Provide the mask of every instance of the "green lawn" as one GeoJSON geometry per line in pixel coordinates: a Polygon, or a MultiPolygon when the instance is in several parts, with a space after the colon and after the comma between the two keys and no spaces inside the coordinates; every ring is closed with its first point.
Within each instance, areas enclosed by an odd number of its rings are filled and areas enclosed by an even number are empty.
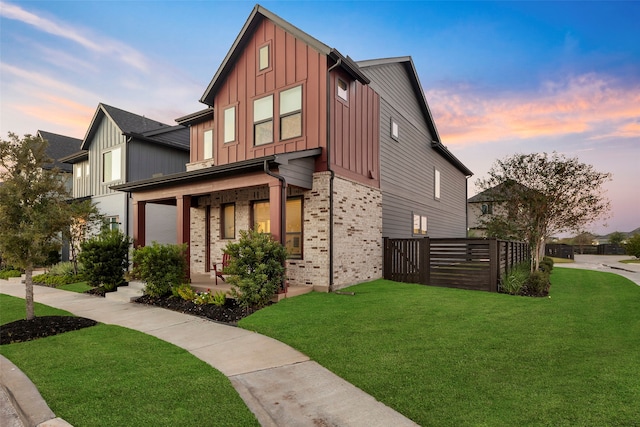
{"type": "Polygon", "coordinates": [[[82,281],[84,282],[78,282],[65,285],[58,286],[57,289],[58,289],[75,292],[79,293],[83,293],[93,288],[92,286],[88,285],[86,281],[82,281]]]}
{"type": "Polygon", "coordinates": [[[533,298],[396,283],[380,280],[348,288],[355,296],[313,293],[286,300],[258,312],[240,322],[242,327],[268,335],[292,345],[334,372],[422,425],[447,426],[590,426],[639,425],[640,411],[640,287],[615,274],[582,270],[555,268],[552,277],[551,298],[533,298]]]}
{"type": "MultiPolygon", "coordinates": [[[[117,326],[100,324],[94,327],[28,342],[0,346],[0,353],[10,359],[31,378],[55,414],[77,427],[86,426],[255,426],[259,424],[225,376],[185,350],[145,334],[117,326]]],[[[24,300],[0,294],[0,324],[24,318],[25,312],[24,300]]],[[[63,311],[36,304],[36,315],[64,315],[63,311]]]]}

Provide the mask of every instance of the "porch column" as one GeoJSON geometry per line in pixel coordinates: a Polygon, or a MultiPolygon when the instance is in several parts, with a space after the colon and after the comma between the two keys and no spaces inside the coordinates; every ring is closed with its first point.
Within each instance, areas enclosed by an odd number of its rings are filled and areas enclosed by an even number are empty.
{"type": "Polygon", "coordinates": [[[272,235],[275,240],[281,242],[284,246],[286,237],[286,187],[278,180],[269,184],[270,190],[270,197],[269,201],[270,211],[270,230],[272,235]]]}
{"type": "Polygon", "coordinates": [[[187,269],[187,277],[190,278],[190,219],[191,197],[192,196],[186,195],[176,197],[177,219],[176,230],[177,228],[177,244],[187,243],[186,253],[187,269]]]}
{"type": "Polygon", "coordinates": [[[145,246],[145,242],[146,218],[146,201],[134,201],[133,206],[133,241],[134,247],[138,247],[145,246]]]}

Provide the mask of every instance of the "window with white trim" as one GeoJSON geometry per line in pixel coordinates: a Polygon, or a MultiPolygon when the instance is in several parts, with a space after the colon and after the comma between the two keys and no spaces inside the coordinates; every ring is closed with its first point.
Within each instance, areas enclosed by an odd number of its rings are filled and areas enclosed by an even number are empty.
{"type": "Polygon", "coordinates": [[[413,216],[413,234],[416,235],[427,235],[427,216],[414,213],[413,216]]]}
{"type": "Polygon", "coordinates": [[[258,59],[259,67],[259,71],[262,71],[268,68],[269,68],[269,46],[268,44],[259,48],[258,59]]]}
{"type": "Polygon", "coordinates": [[[302,86],[296,86],[280,93],[280,140],[288,139],[301,136],[302,134],[302,86]]]}
{"type": "Polygon", "coordinates": [[[109,182],[121,179],[121,148],[116,148],[109,151],[104,152],[102,161],[103,169],[103,182],[109,182]]]}
{"type": "Polygon", "coordinates": [[[232,106],[224,110],[224,143],[234,142],[236,138],[235,134],[236,132],[236,107],[232,106]]]}
{"type": "Polygon", "coordinates": [[[76,170],[76,175],[75,173],[76,178],[81,178],[82,176],[83,169],[83,165],[81,164],[77,164],[74,166],[76,170]]]}
{"type": "Polygon", "coordinates": [[[345,101],[348,101],[348,84],[343,80],[339,78],[337,80],[337,93],[338,97],[345,101]]]}
{"type": "Polygon", "coordinates": [[[399,137],[399,127],[397,122],[393,119],[391,119],[391,136],[394,140],[398,141],[399,137]]]}
{"type": "Polygon", "coordinates": [[[440,171],[436,169],[435,168],[434,175],[434,198],[436,199],[440,199],[441,192],[440,189],[441,191],[440,185],[441,187],[440,171]]]}
{"type": "Polygon", "coordinates": [[[204,131],[203,146],[204,153],[203,154],[203,158],[206,159],[212,159],[213,157],[213,130],[209,129],[211,130],[208,130],[204,131]]]}
{"type": "Polygon", "coordinates": [[[273,142],[273,95],[254,100],[254,145],[257,146],[267,144],[273,142]]]}
{"type": "Polygon", "coordinates": [[[111,216],[105,218],[105,227],[109,230],[117,230],[120,228],[119,217],[120,216],[111,216]]]}

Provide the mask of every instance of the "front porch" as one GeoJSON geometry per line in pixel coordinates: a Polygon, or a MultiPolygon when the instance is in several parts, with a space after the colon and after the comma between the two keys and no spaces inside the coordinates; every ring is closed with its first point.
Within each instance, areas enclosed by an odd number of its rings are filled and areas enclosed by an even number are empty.
{"type": "MultiPolygon", "coordinates": [[[[193,289],[199,292],[209,291],[213,293],[218,292],[224,292],[228,294],[230,291],[232,286],[218,278],[217,285],[216,284],[215,276],[211,273],[191,273],[191,285],[193,289]]],[[[287,286],[287,289],[285,293],[277,293],[272,300],[274,303],[283,299],[305,294],[313,291],[313,286],[287,286]]]]}

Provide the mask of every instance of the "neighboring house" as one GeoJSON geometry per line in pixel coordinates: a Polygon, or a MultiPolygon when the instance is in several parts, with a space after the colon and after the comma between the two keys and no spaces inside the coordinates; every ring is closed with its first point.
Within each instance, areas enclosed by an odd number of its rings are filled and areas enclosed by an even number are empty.
{"type": "MultiPolygon", "coordinates": [[[[73,196],[77,199],[91,199],[106,218],[112,228],[119,228],[131,236],[132,231],[132,204],[127,194],[112,190],[111,186],[184,171],[189,158],[189,130],[182,126],[172,126],[101,103],[97,108],[85,136],[75,153],[62,159],[73,166],[73,196]]],[[[175,242],[176,213],[174,208],[155,204],[148,213],[150,217],[149,223],[153,228],[149,233],[150,241],[154,240],[163,243],[175,242]]]]}
{"type": "Polygon", "coordinates": [[[48,143],[46,153],[53,161],[53,163],[46,165],[45,168],[52,169],[57,167],[64,179],[67,190],[71,193],[73,188],[72,175],[73,170],[72,165],[62,162],[59,160],[78,151],[82,142],[81,139],[66,136],[40,130],[37,131],[37,136],[47,141],[48,143]]]}
{"type": "Polygon", "coordinates": [[[148,210],[157,203],[176,205],[178,243],[187,243],[191,274],[211,272],[213,263],[220,262],[225,245],[239,237],[239,230],[252,228],[273,234],[288,249],[287,278],[289,285],[311,286],[319,290],[335,289],[382,276],[382,237],[409,237],[413,236],[464,237],[466,233],[466,179],[472,173],[441,144],[411,59],[407,57],[357,63],[261,7],[255,7],[200,100],[209,107],[176,120],[190,129],[191,155],[186,172],[112,186],[133,196],[135,245],[149,243],[148,210]]]}
{"type": "Polygon", "coordinates": [[[504,214],[506,206],[510,199],[508,192],[509,190],[505,188],[505,184],[500,184],[496,186],[483,191],[475,195],[467,200],[468,233],[469,237],[487,237],[487,231],[484,223],[491,220],[492,216],[498,214],[504,214]]]}

